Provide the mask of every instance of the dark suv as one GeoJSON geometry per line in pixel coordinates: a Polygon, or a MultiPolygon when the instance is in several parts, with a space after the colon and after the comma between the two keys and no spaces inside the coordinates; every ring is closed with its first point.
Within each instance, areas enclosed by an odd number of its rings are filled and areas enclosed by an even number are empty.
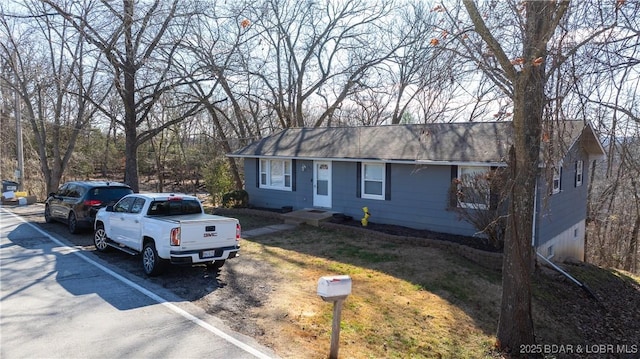
{"type": "Polygon", "coordinates": [[[126,195],[133,193],[133,190],[126,184],[115,182],[93,181],[74,181],[65,183],[59,188],[57,192],[50,194],[45,202],[45,209],[44,216],[47,223],[50,223],[56,220],[67,224],[70,232],[74,234],[79,233],[82,228],[92,228],[97,211],[102,207],[113,204],[126,195]]]}

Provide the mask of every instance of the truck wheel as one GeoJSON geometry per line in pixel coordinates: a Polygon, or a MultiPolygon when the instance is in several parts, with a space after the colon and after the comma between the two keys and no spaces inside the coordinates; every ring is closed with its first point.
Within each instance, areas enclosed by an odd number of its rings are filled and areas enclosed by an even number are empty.
{"type": "Polygon", "coordinates": [[[69,215],[68,220],[68,228],[70,233],[73,234],[78,234],[79,232],[79,230],[77,220],[75,213],[71,212],[69,215]]]}
{"type": "Polygon", "coordinates": [[[143,248],[142,257],[143,271],[149,276],[155,276],[159,275],[163,272],[165,268],[166,262],[158,256],[155,246],[154,242],[150,241],[145,243],[143,248]]]}
{"type": "Polygon", "coordinates": [[[94,244],[96,248],[97,251],[101,252],[105,252],[110,248],[107,244],[108,236],[107,238],[106,232],[103,225],[102,224],[98,224],[95,231],[94,236],[94,244]]]}
{"type": "Polygon", "coordinates": [[[219,269],[225,264],[225,260],[223,259],[221,260],[217,260],[211,263],[207,263],[206,265],[208,269],[214,270],[218,270],[219,269]]]}

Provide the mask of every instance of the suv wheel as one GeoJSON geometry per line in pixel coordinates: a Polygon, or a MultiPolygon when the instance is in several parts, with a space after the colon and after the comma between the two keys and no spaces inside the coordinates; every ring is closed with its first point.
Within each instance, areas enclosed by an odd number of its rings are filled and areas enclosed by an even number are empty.
{"type": "Polygon", "coordinates": [[[76,216],[74,212],[72,212],[69,214],[68,221],[68,228],[70,233],[74,234],[78,234],[79,232],[79,230],[76,216]]]}
{"type": "Polygon", "coordinates": [[[47,223],[51,223],[53,222],[53,218],[51,217],[50,208],[48,204],[47,206],[45,206],[44,214],[45,222],[47,223]]]}
{"type": "Polygon", "coordinates": [[[145,273],[149,276],[156,276],[162,273],[165,269],[166,261],[160,258],[156,250],[154,242],[149,241],[144,244],[144,247],[142,253],[142,259],[143,269],[145,273]]]}
{"type": "Polygon", "coordinates": [[[102,224],[98,224],[94,234],[94,244],[96,248],[96,250],[100,252],[104,252],[108,250],[109,248],[107,241],[108,239],[103,225],[102,224]]]}

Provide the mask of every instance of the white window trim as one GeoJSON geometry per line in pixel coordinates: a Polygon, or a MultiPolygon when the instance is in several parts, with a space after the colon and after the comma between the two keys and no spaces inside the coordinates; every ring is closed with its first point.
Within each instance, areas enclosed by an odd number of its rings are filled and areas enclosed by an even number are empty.
{"type": "Polygon", "coordinates": [[[549,259],[553,258],[555,255],[555,249],[553,244],[552,244],[547,247],[547,254],[546,258],[549,259]]]}
{"type": "MultiPolygon", "coordinates": [[[[458,201],[458,205],[460,208],[473,209],[481,209],[485,210],[489,208],[488,204],[492,195],[489,194],[486,199],[486,203],[480,203],[468,202],[458,201]]],[[[482,166],[458,166],[457,170],[458,170],[457,178],[462,182],[462,168],[485,168],[482,166]]],[[[486,167],[487,172],[491,170],[490,167],[486,167]]],[[[462,183],[457,186],[461,187],[462,183]]]]}
{"type": "Polygon", "coordinates": [[[576,181],[575,186],[578,187],[583,185],[583,170],[584,164],[582,160],[580,160],[576,162],[576,181]]]}
{"type": "Polygon", "coordinates": [[[552,194],[557,194],[561,192],[562,184],[562,162],[559,162],[557,166],[553,168],[553,175],[551,184],[552,190],[552,194]],[[558,184],[557,187],[555,185],[556,181],[556,179],[558,184]]]}
{"type": "Polygon", "coordinates": [[[368,199],[385,200],[386,178],[386,172],[385,163],[377,162],[361,162],[361,198],[368,199]],[[369,194],[365,193],[365,173],[366,175],[365,166],[382,166],[382,184],[381,195],[369,194]]]}
{"type": "Polygon", "coordinates": [[[293,179],[292,172],[293,170],[292,165],[292,161],[289,159],[259,159],[259,171],[258,175],[260,188],[269,189],[288,191],[292,191],[292,183],[293,179]],[[283,170],[283,185],[271,185],[271,167],[273,162],[281,162],[283,170]],[[286,177],[289,176],[289,186],[286,185],[286,177]],[[262,175],[265,174],[266,183],[263,183],[262,175]],[[285,171],[287,162],[288,164],[289,171],[288,173],[285,171]],[[267,164],[267,168],[263,168],[263,163],[267,164]]]}

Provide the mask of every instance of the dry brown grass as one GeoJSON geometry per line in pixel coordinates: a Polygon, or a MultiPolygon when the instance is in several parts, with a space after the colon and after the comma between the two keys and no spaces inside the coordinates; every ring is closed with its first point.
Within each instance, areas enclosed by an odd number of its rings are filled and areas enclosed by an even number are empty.
{"type": "MultiPolygon", "coordinates": [[[[260,274],[246,283],[255,283],[258,276],[266,283],[258,293],[269,293],[268,297],[241,308],[249,324],[247,333],[272,348],[283,358],[326,358],[329,350],[333,304],[324,302],[316,295],[317,279],[323,275],[349,274],[353,281],[353,292],[345,301],[341,325],[340,358],[502,358],[507,356],[494,350],[501,292],[500,273],[483,268],[463,258],[438,249],[386,242],[374,232],[363,231],[356,234],[332,229],[302,226],[294,230],[256,237],[242,242],[244,263],[257,263],[260,274]]],[[[556,272],[544,267],[536,269],[533,279],[533,314],[538,345],[581,345],[608,344],[635,351],[640,340],[640,286],[639,278],[626,273],[586,264],[564,264],[564,269],[589,286],[597,300],[556,272]]],[[[240,221],[254,227],[260,225],[260,219],[241,214],[240,221]]],[[[579,357],[589,358],[620,357],[615,354],[584,354],[579,357]]]]}
{"type": "Polygon", "coordinates": [[[340,358],[400,358],[415,357],[478,358],[491,356],[500,295],[499,279],[497,275],[439,250],[406,245],[390,244],[365,235],[342,234],[334,231],[302,226],[297,230],[267,235],[244,241],[243,255],[254,256],[274,267],[282,275],[280,283],[276,284],[268,305],[255,311],[260,326],[265,329],[264,337],[280,356],[294,358],[324,358],[328,355],[333,304],[322,301],[316,294],[317,280],[323,275],[346,274],[352,276],[353,292],[345,302],[341,323],[340,358]]]}

